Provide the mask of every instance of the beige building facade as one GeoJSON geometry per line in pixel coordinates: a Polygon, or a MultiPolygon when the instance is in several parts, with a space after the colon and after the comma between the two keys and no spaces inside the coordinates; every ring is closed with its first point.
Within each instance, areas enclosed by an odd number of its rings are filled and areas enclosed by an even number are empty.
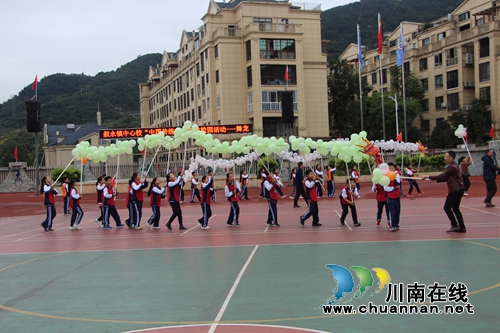
{"type": "MultiPolygon", "coordinates": [[[[203,25],[195,32],[182,31],[180,47],[176,52],[164,52],[161,65],[150,69],[148,82],[140,84],[141,127],[152,127],[181,126],[187,119],[199,125],[238,124],[253,124],[254,133],[261,136],[284,136],[281,115],[281,92],[286,90],[293,91],[294,122],[290,133],[304,137],[325,138],[329,136],[328,109],[326,41],[321,40],[320,5],[309,5],[295,6],[287,1],[263,0],[216,2],[209,0],[207,13],[202,17],[203,25]],[[289,80],[284,80],[287,67],[289,80]]],[[[188,157],[203,153],[198,147],[188,144],[188,157]]],[[[222,141],[239,139],[240,134],[214,136],[222,141]]],[[[181,153],[175,153],[173,159],[182,158],[181,153]]]]}
{"type": "MultiPolygon", "coordinates": [[[[500,1],[466,0],[451,13],[428,24],[409,22],[402,22],[404,37],[404,64],[405,72],[411,71],[419,80],[425,91],[425,98],[422,102],[421,125],[422,130],[429,135],[438,122],[447,119],[451,113],[461,108],[467,110],[471,109],[471,101],[475,98],[481,98],[487,101],[489,110],[486,116],[485,134],[493,122],[497,133],[500,126],[500,9],[500,1]]],[[[381,88],[385,91],[390,90],[390,79],[389,68],[396,64],[397,51],[400,33],[400,27],[385,38],[382,56],[382,81],[381,79],[378,49],[364,51],[362,77],[378,92],[381,88]]],[[[339,60],[352,61],[357,58],[357,44],[352,44],[340,55],[339,60]]]]}

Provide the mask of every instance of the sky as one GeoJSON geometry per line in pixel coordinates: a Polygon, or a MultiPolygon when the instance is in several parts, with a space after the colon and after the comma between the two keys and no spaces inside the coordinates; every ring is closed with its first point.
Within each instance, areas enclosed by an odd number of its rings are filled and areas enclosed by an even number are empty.
{"type": "MultiPolygon", "coordinates": [[[[208,9],[209,0],[147,0],[143,1],[133,0],[112,1],[108,0],[88,0],[84,1],[64,0],[0,0],[0,103],[6,101],[25,87],[32,84],[37,74],[38,80],[55,73],[95,75],[100,72],[112,71],[142,55],[178,50],[182,31],[198,30],[202,23],[201,19],[208,9]]],[[[322,10],[355,2],[355,0],[335,0],[297,1],[291,0],[292,3],[321,3],[322,10]]]]}

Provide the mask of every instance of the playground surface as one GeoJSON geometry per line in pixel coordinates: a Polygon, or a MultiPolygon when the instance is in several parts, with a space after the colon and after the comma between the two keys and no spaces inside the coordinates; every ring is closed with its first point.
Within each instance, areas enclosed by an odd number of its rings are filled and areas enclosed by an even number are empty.
{"type": "MultiPolygon", "coordinates": [[[[298,218],[308,210],[303,200],[299,201],[300,208],[293,208],[293,201],[287,197],[280,200],[278,206],[279,228],[266,225],[268,209],[267,202],[258,198],[258,189],[250,189],[250,200],[241,202],[240,228],[226,226],[229,205],[222,191],[218,190],[208,230],[201,230],[196,220],[201,216],[200,204],[182,203],[185,230],[179,230],[175,220],[171,232],[164,226],[172,211],[166,201],[162,206],[161,230],[147,230],[146,222],[150,215],[149,198],[145,199],[142,222],[143,230],[119,229],[105,230],[97,226],[95,220],[100,214],[93,195],[82,198],[83,217],[81,230],[69,231],[69,216],[63,216],[61,196],[56,198],[57,216],[54,221],[54,232],[45,232],[39,225],[45,217],[43,198],[32,193],[0,194],[0,331],[5,332],[266,332],[423,332],[433,330],[439,332],[498,332],[498,301],[500,297],[500,207],[486,208],[483,203],[486,188],[481,177],[472,177],[472,186],[461,206],[468,233],[446,233],[450,226],[442,207],[447,193],[446,184],[427,181],[418,182],[425,194],[401,198],[401,231],[389,232],[384,218],[380,226],[375,225],[376,200],[370,184],[362,183],[357,208],[360,227],[354,227],[349,214],[346,227],[339,224],[339,184],[334,198],[319,198],[321,227],[311,227],[311,218],[301,226],[298,218]],[[364,305],[407,305],[411,303],[409,288],[416,283],[425,287],[425,299],[419,306],[436,305],[443,311],[448,304],[455,314],[365,314],[357,313],[325,314],[322,306],[333,300],[333,304],[352,305],[358,309],[364,305]],[[336,265],[351,269],[354,283],[358,286],[364,282],[350,267],[361,266],[372,272],[373,285],[363,291],[357,287],[337,300],[332,297],[344,284],[326,265],[336,265]],[[432,302],[428,287],[435,285],[444,287],[448,302],[432,302]],[[457,286],[465,286],[467,302],[451,300],[457,286]],[[373,268],[382,268],[390,274],[391,285],[385,284],[373,268]],[[403,284],[404,294],[395,299],[399,284],[403,284]]],[[[128,215],[121,194],[116,205],[123,221],[128,215]]],[[[283,191],[288,195],[292,188],[286,187],[283,191]]],[[[404,194],[409,187],[404,182],[404,194]]]]}

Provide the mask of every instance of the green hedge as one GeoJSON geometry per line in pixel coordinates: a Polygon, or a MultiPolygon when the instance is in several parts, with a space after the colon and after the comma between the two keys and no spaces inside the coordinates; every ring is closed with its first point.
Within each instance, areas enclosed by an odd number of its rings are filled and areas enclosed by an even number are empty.
{"type": "Polygon", "coordinates": [[[259,173],[258,172],[257,178],[260,178],[260,170],[261,170],[264,164],[271,174],[274,170],[274,169],[279,167],[279,165],[277,161],[270,157],[261,157],[260,161],[259,159],[257,165],[259,173]]]}
{"type": "MultiPolygon", "coordinates": [[[[446,164],[444,160],[444,154],[430,155],[432,156],[426,155],[422,156],[420,162],[420,171],[436,171],[440,170],[444,168],[446,164]]],[[[420,154],[413,156],[409,157],[408,155],[404,154],[404,162],[403,166],[406,167],[410,162],[414,169],[418,167],[420,156],[420,154]]],[[[395,158],[395,164],[400,166],[403,159],[402,155],[400,155],[395,158]]]]}
{"type": "Polygon", "coordinates": [[[75,168],[68,168],[64,171],[63,175],[59,178],[60,175],[64,168],[57,168],[52,171],[51,176],[52,180],[55,181],[59,177],[58,184],[61,184],[63,180],[68,176],[69,180],[80,181],[80,170],[75,168]]]}

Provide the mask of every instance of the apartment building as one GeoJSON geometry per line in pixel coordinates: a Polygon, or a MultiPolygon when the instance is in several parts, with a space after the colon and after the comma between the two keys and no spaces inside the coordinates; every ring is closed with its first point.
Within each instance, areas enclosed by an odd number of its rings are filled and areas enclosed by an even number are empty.
{"type": "MultiPolygon", "coordinates": [[[[404,37],[404,65],[405,73],[410,71],[418,77],[425,92],[425,98],[422,102],[421,127],[424,132],[430,134],[437,123],[448,118],[451,113],[461,108],[467,110],[472,107],[471,102],[474,98],[481,98],[487,101],[489,110],[486,116],[485,131],[494,123],[497,130],[500,126],[500,68],[498,58],[500,54],[500,12],[498,8],[500,1],[466,0],[452,12],[427,24],[411,22],[402,22],[404,37]]],[[[390,89],[390,80],[389,68],[396,64],[397,51],[400,33],[400,26],[385,39],[382,56],[382,78],[380,74],[380,56],[377,49],[364,51],[362,78],[372,85],[375,91],[386,91],[390,89]]],[[[338,59],[351,61],[357,58],[357,44],[351,44],[338,59]]]]}
{"type": "MultiPolygon", "coordinates": [[[[157,127],[180,126],[188,119],[199,125],[253,124],[253,133],[262,136],[283,136],[283,124],[281,118],[281,92],[286,90],[293,91],[294,121],[291,134],[314,138],[324,138],[329,136],[328,116],[327,69],[326,42],[321,40],[320,5],[299,4],[295,5],[287,1],[267,0],[234,0],[226,2],[217,2],[209,0],[207,13],[202,17],[202,26],[195,31],[182,31],[179,49],[175,52],[164,52],[161,65],[150,69],[147,82],[140,84],[141,127],[157,127]],[[284,80],[287,67],[289,80],[284,80]]],[[[239,139],[242,134],[213,134],[222,141],[239,139]]],[[[203,153],[202,149],[188,143],[188,157],[203,153]]],[[[174,154],[174,158],[182,158],[182,152],[174,154]]]]}

